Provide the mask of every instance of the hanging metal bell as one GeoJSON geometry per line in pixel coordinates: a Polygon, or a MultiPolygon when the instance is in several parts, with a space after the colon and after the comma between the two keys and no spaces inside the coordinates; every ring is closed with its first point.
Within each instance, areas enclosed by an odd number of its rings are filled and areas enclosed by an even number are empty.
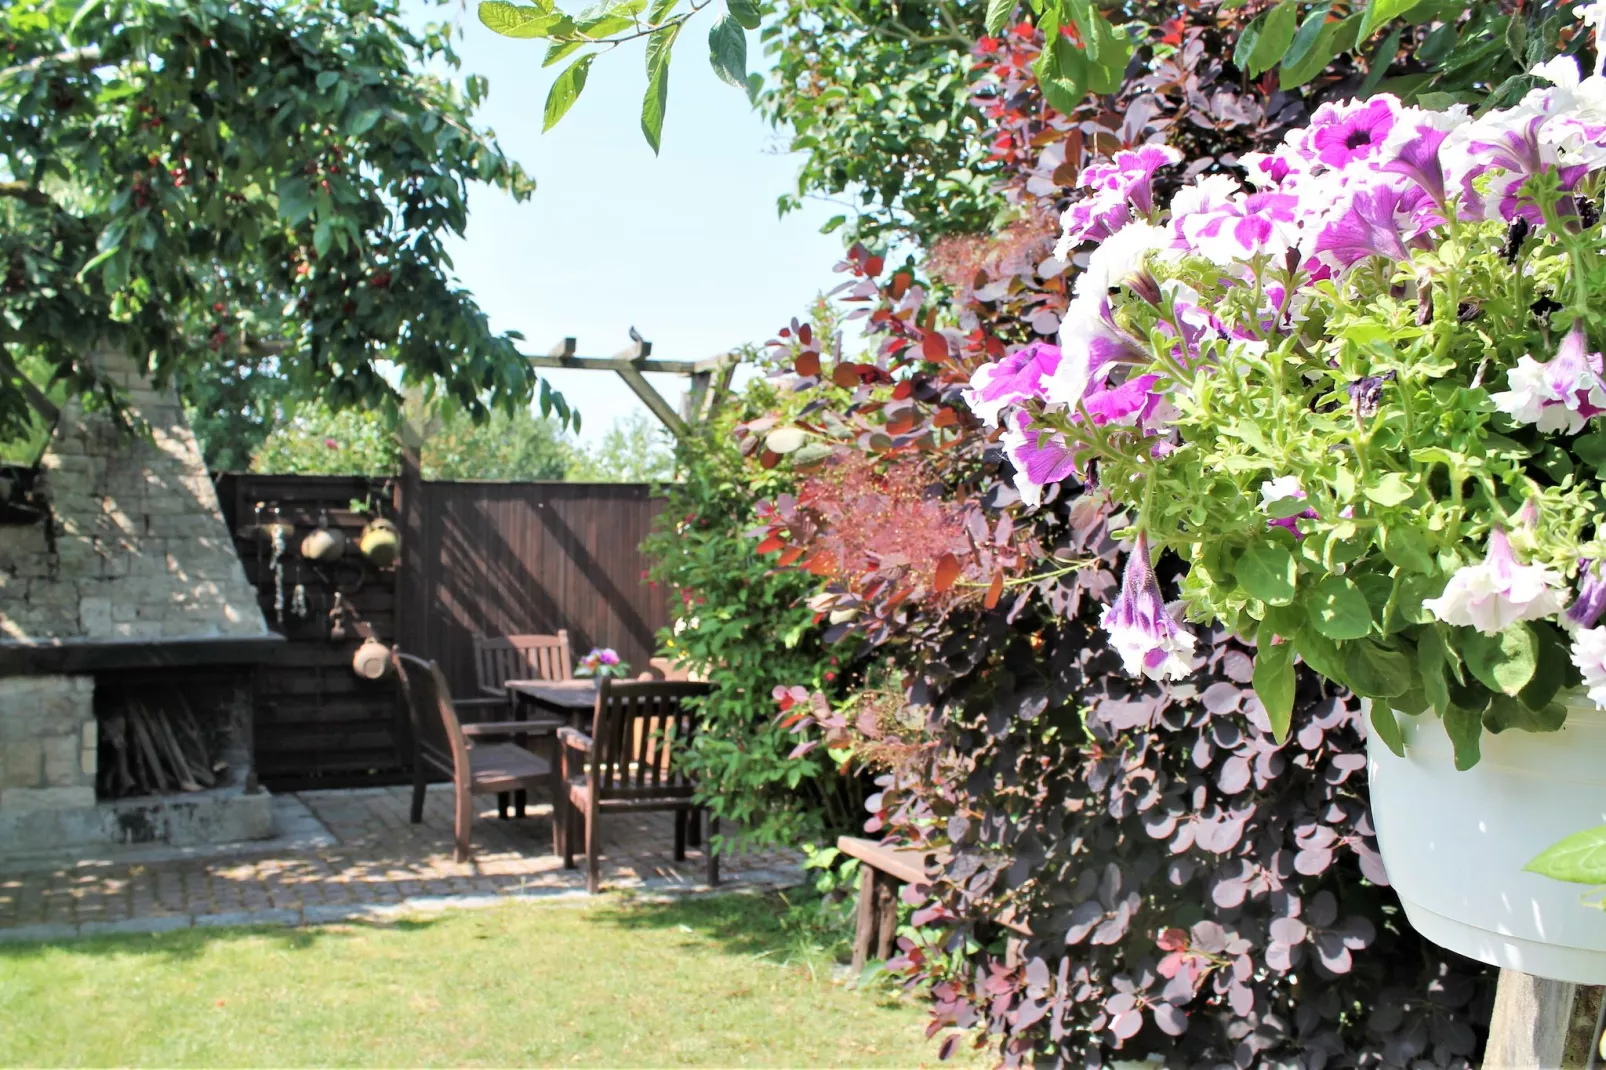
{"type": "Polygon", "coordinates": [[[358,549],[377,567],[384,568],[394,565],[399,555],[400,534],[395,524],[384,518],[376,518],[368,523],[361,536],[358,549]]]}

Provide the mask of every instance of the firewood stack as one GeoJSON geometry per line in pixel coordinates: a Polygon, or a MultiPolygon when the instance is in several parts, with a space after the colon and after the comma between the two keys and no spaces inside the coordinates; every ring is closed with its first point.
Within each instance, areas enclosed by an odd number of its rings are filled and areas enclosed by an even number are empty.
{"type": "Polygon", "coordinates": [[[185,698],[175,687],[129,689],[119,709],[103,718],[101,728],[100,794],[106,798],[199,791],[214,786],[226,763],[213,758],[209,741],[185,698]]]}

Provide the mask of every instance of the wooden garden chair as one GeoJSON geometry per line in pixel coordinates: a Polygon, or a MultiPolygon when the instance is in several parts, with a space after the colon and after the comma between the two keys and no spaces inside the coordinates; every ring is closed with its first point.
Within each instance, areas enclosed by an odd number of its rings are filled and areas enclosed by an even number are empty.
{"type": "MultiPolygon", "coordinates": [[[[568,726],[559,730],[564,809],[561,848],[566,868],[574,868],[575,844],[583,838],[589,892],[599,891],[600,816],[618,812],[673,811],[675,815],[674,858],[684,861],[690,823],[697,819],[699,809],[693,801],[695,786],[675,758],[696,736],[699,713],[685,702],[710,693],[710,685],[697,682],[600,681],[590,736],[568,726]]],[[[718,883],[718,863],[711,846],[718,820],[710,817],[707,876],[710,887],[718,883]]]]}
{"type": "Polygon", "coordinates": [[[522,795],[530,786],[549,786],[554,798],[554,852],[559,847],[558,810],[558,783],[550,760],[512,743],[488,743],[487,738],[518,735],[532,728],[520,722],[463,725],[459,720],[445,677],[436,663],[394,651],[392,659],[413,725],[414,751],[414,788],[411,812],[412,824],[422,823],[424,798],[431,769],[450,775],[454,786],[455,804],[454,835],[458,862],[469,860],[474,795],[517,791],[522,795]]]}
{"type": "MultiPolygon", "coordinates": [[[[499,707],[497,713],[513,711],[512,699],[505,687],[506,681],[518,679],[568,680],[572,678],[573,659],[567,629],[561,629],[554,635],[527,634],[496,637],[474,636],[476,683],[482,697],[457,701],[457,707],[499,707]]],[[[565,723],[561,718],[527,718],[534,727],[530,734],[553,739],[549,749],[550,761],[557,766],[556,730],[565,723]]],[[[519,792],[511,797],[514,812],[521,818],[525,813],[527,793],[519,792]]],[[[508,815],[510,795],[498,794],[498,814],[504,818],[508,815]]],[[[493,713],[491,720],[504,720],[493,713]]]]}

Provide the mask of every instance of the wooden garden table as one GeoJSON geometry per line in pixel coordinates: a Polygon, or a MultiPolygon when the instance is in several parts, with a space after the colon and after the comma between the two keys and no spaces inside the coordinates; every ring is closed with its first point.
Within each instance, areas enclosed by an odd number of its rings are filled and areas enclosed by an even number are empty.
{"type": "Polygon", "coordinates": [[[595,679],[552,680],[515,680],[504,682],[516,710],[524,710],[530,707],[567,717],[571,726],[584,731],[589,730],[598,690],[595,679]]]}

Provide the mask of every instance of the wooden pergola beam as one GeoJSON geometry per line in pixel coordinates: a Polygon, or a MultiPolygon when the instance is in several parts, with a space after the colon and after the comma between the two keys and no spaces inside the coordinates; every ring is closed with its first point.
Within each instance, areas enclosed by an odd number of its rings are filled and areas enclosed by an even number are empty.
{"type": "Polygon", "coordinates": [[[721,386],[728,386],[736,361],[728,354],[699,361],[656,360],[651,358],[652,343],[642,338],[631,328],[632,346],[610,357],[587,357],[577,355],[577,340],[568,336],[544,355],[525,355],[532,367],[615,372],[662,424],[677,438],[684,438],[689,430],[688,422],[706,418],[712,382],[717,379],[721,386]],[[645,373],[687,375],[692,377],[688,409],[684,418],[646,379],[645,373]]]}

